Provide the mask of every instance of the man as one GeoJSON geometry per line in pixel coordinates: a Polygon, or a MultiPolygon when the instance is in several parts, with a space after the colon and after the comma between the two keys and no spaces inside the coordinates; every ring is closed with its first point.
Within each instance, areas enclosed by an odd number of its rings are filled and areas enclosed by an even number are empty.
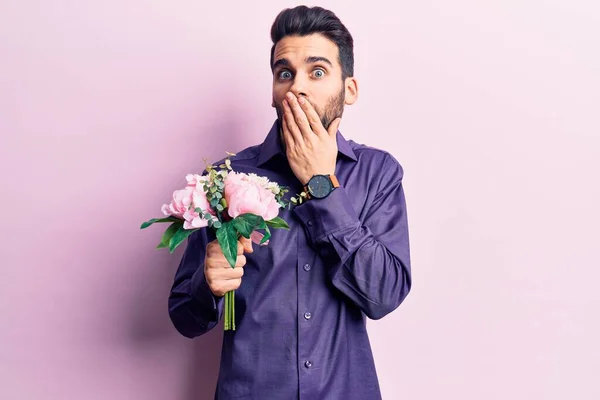
{"type": "Polygon", "coordinates": [[[232,269],[225,259],[212,230],[204,229],[192,233],[176,274],[169,301],[170,317],[177,330],[188,338],[200,336],[215,327],[222,316],[224,293],[235,289],[236,331],[224,331],[221,365],[215,399],[284,399],[380,399],[381,395],[366,327],[366,318],[379,319],[396,309],[408,294],[411,286],[407,217],[402,183],[403,169],[390,154],[345,139],[338,130],[345,105],[352,105],[358,98],[358,85],[353,73],[353,38],[334,13],[321,8],[300,6],[282,11],[272,25],[271,67],[273,74],[273,105],[278,117],[263,143],[243,150],[231,159],[234,170],[259,174],[290,188],[292,195],[307,190],[311,199],[279,213],[290,225],[290,230],[274,230],[269,245],[252,247],[252,243],[243,239],[239,242],[237,267],[232,269]]]}

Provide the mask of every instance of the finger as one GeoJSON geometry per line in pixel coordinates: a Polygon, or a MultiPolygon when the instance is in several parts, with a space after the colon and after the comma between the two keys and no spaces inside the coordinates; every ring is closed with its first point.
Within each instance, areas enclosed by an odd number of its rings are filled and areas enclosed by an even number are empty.
{"type": "Polygon", "coordinates": [[[238,289],[241,284],[242,280],[240,277],[239,279],[235,279],[226,281],[225,287],[227,288],[226,292],[238,289]]]}
{"type": "Polygon", "coordinates": [[[291,133],[288,128],[285,115],[283,115],[281,120],[283,135],[282,134],[284,144],[285,146],[285,151],[288,153],[294,150],[295,148],[295,144],[291,133]]]}
{"type": "Polygon", "coordinates": [[[237,258],[236,262],[235,267],[244,267],[246,264],[247,260],[245,256],[243,255],[239,255],[237,258]]]}
{"type": "Polygon", "coordinates": [[[284,113],[285,121],[293,139],[295,146],[301,146],[303,142],[303,138],[300,129],[296,123],[295,118],[291,109],[290,105],[287,100],[283,100],[284,109],[284,113]]]}
{"type": "Polygon", "coordinates": [[[226,280],[222,281],[215,285],[218,288],[214,291],[216,291],[218,296],[221,297],[226,293],[233,290],[236,290],[241,284],[242,278],[237,278],[239,279],[226,280]]]}
{"type": "Polygon", "coordinates": [[[213,269],[205,271],[206,279],[209,284],[212,284],[218,281],[237,279],[243,276],[244,272],[244,266],[243,264],[235,268],[231,268],[229,265],[225,268],[213,269]]]}
{"type": "Polygon", "coordinates": [[[292,93],[291,97],[288,97],[288,101],[293,114],[295,122],[304,138],[308,138],[315,133],[312,130],[308,119],[304,110],[299,102],[307,103],[303,97],[296,98],[292,93]]]}
{"type": "Polygon", "coordinates": [[[238,239],[237,246],[237,254],[238,256],[243,254],[244,252],[244,247],[242,243],[238,239]]]}
{"type": "Polygon", "coordinates": [[[242,236],[240,239],[241,244],[242,243],[244,250],[244,252],[248,253],[252,253],[253,251],[252,242],[250,238],[246,238],[242,236]]]}
{"type": "Polygon", "coordinates": [[[298,102],[302,108],[313,133],[319,136],[327,133],[327,132],[322,124],[321,120],[317,112],[308,99],[306,99],[303,97],[298,98],[298,102]]]}
{"type": "Polygon", "coordinates": [[[341,122],[341,118],[338,117],[331,123],[328,130],[327,129],[328,134],[332,137],[336,137],[337,131],[341,122]]]}

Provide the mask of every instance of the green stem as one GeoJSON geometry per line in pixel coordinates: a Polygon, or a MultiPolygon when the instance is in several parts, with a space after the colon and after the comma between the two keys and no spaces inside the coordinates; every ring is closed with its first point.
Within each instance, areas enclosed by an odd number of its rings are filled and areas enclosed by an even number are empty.
{"type": "Polygon", "coordinates": [[[224,309],[224,330],[235,330],[235,295],[234,291],[230,291],[225,294],[224,302],[225,300],[224,309]]]}
{"type": "Polygon", "coordinates": [[[231,322],[232,330],[234,330],[236,329],[235,322],[235,292],[233,291],[231,291],[231,322]]]}

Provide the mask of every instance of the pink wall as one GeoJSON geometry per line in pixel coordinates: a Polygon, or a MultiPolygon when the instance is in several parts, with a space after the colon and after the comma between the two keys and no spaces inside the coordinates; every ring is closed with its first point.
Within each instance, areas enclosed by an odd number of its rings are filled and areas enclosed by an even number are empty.
{"type": "MultiPolygon", "coordinates": [[[[319,4],[335,10],[355,36],[360,101],[348,111],[340,130],[350,139],[390,150],[403,163],[412,240],[414,290],[400,309],[383,320],[368,322],[385,399],[600,399],[599,236],[600,100],[600,5],[585,0],[440,1],[365,3],[324,1],[319,4]]],[[[154,250],[162,229],[138,230],[141,222],[155,215],[172,190],[182,185],[184,173],[202,169],[202,157],[214,159],[262,140],[275,115],[270,105],[269,28],[274,16],[290,1],[238,2],[160,1],[0,1],[0,112],[3,230],[0,246],[0,399],[167,399],[212,399],[220,350],[221,327],[193,342],[176,334],[167,316],[167,295],[182,249],[173,255],[154,250]]]]}

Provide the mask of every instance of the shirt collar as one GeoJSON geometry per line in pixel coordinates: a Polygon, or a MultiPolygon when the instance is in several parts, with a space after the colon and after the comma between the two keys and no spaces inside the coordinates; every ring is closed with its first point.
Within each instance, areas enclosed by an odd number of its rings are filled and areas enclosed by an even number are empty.
{"type": "MultiPolygon", "coordinates": [[[[258,166],[261,166],[274,157],[279,154],[285,158],[286,158],[285,152],[284,152],[281,139],[279,132],[279,120],[277,119],[273,124],[267,136],[262,144],[258,160],[258,166]]],[[[357,161],[357,158],[349,143],[338,130],[336,136],[338,149],[338,153],[342,154],[354,161],[357,161]]]]}

